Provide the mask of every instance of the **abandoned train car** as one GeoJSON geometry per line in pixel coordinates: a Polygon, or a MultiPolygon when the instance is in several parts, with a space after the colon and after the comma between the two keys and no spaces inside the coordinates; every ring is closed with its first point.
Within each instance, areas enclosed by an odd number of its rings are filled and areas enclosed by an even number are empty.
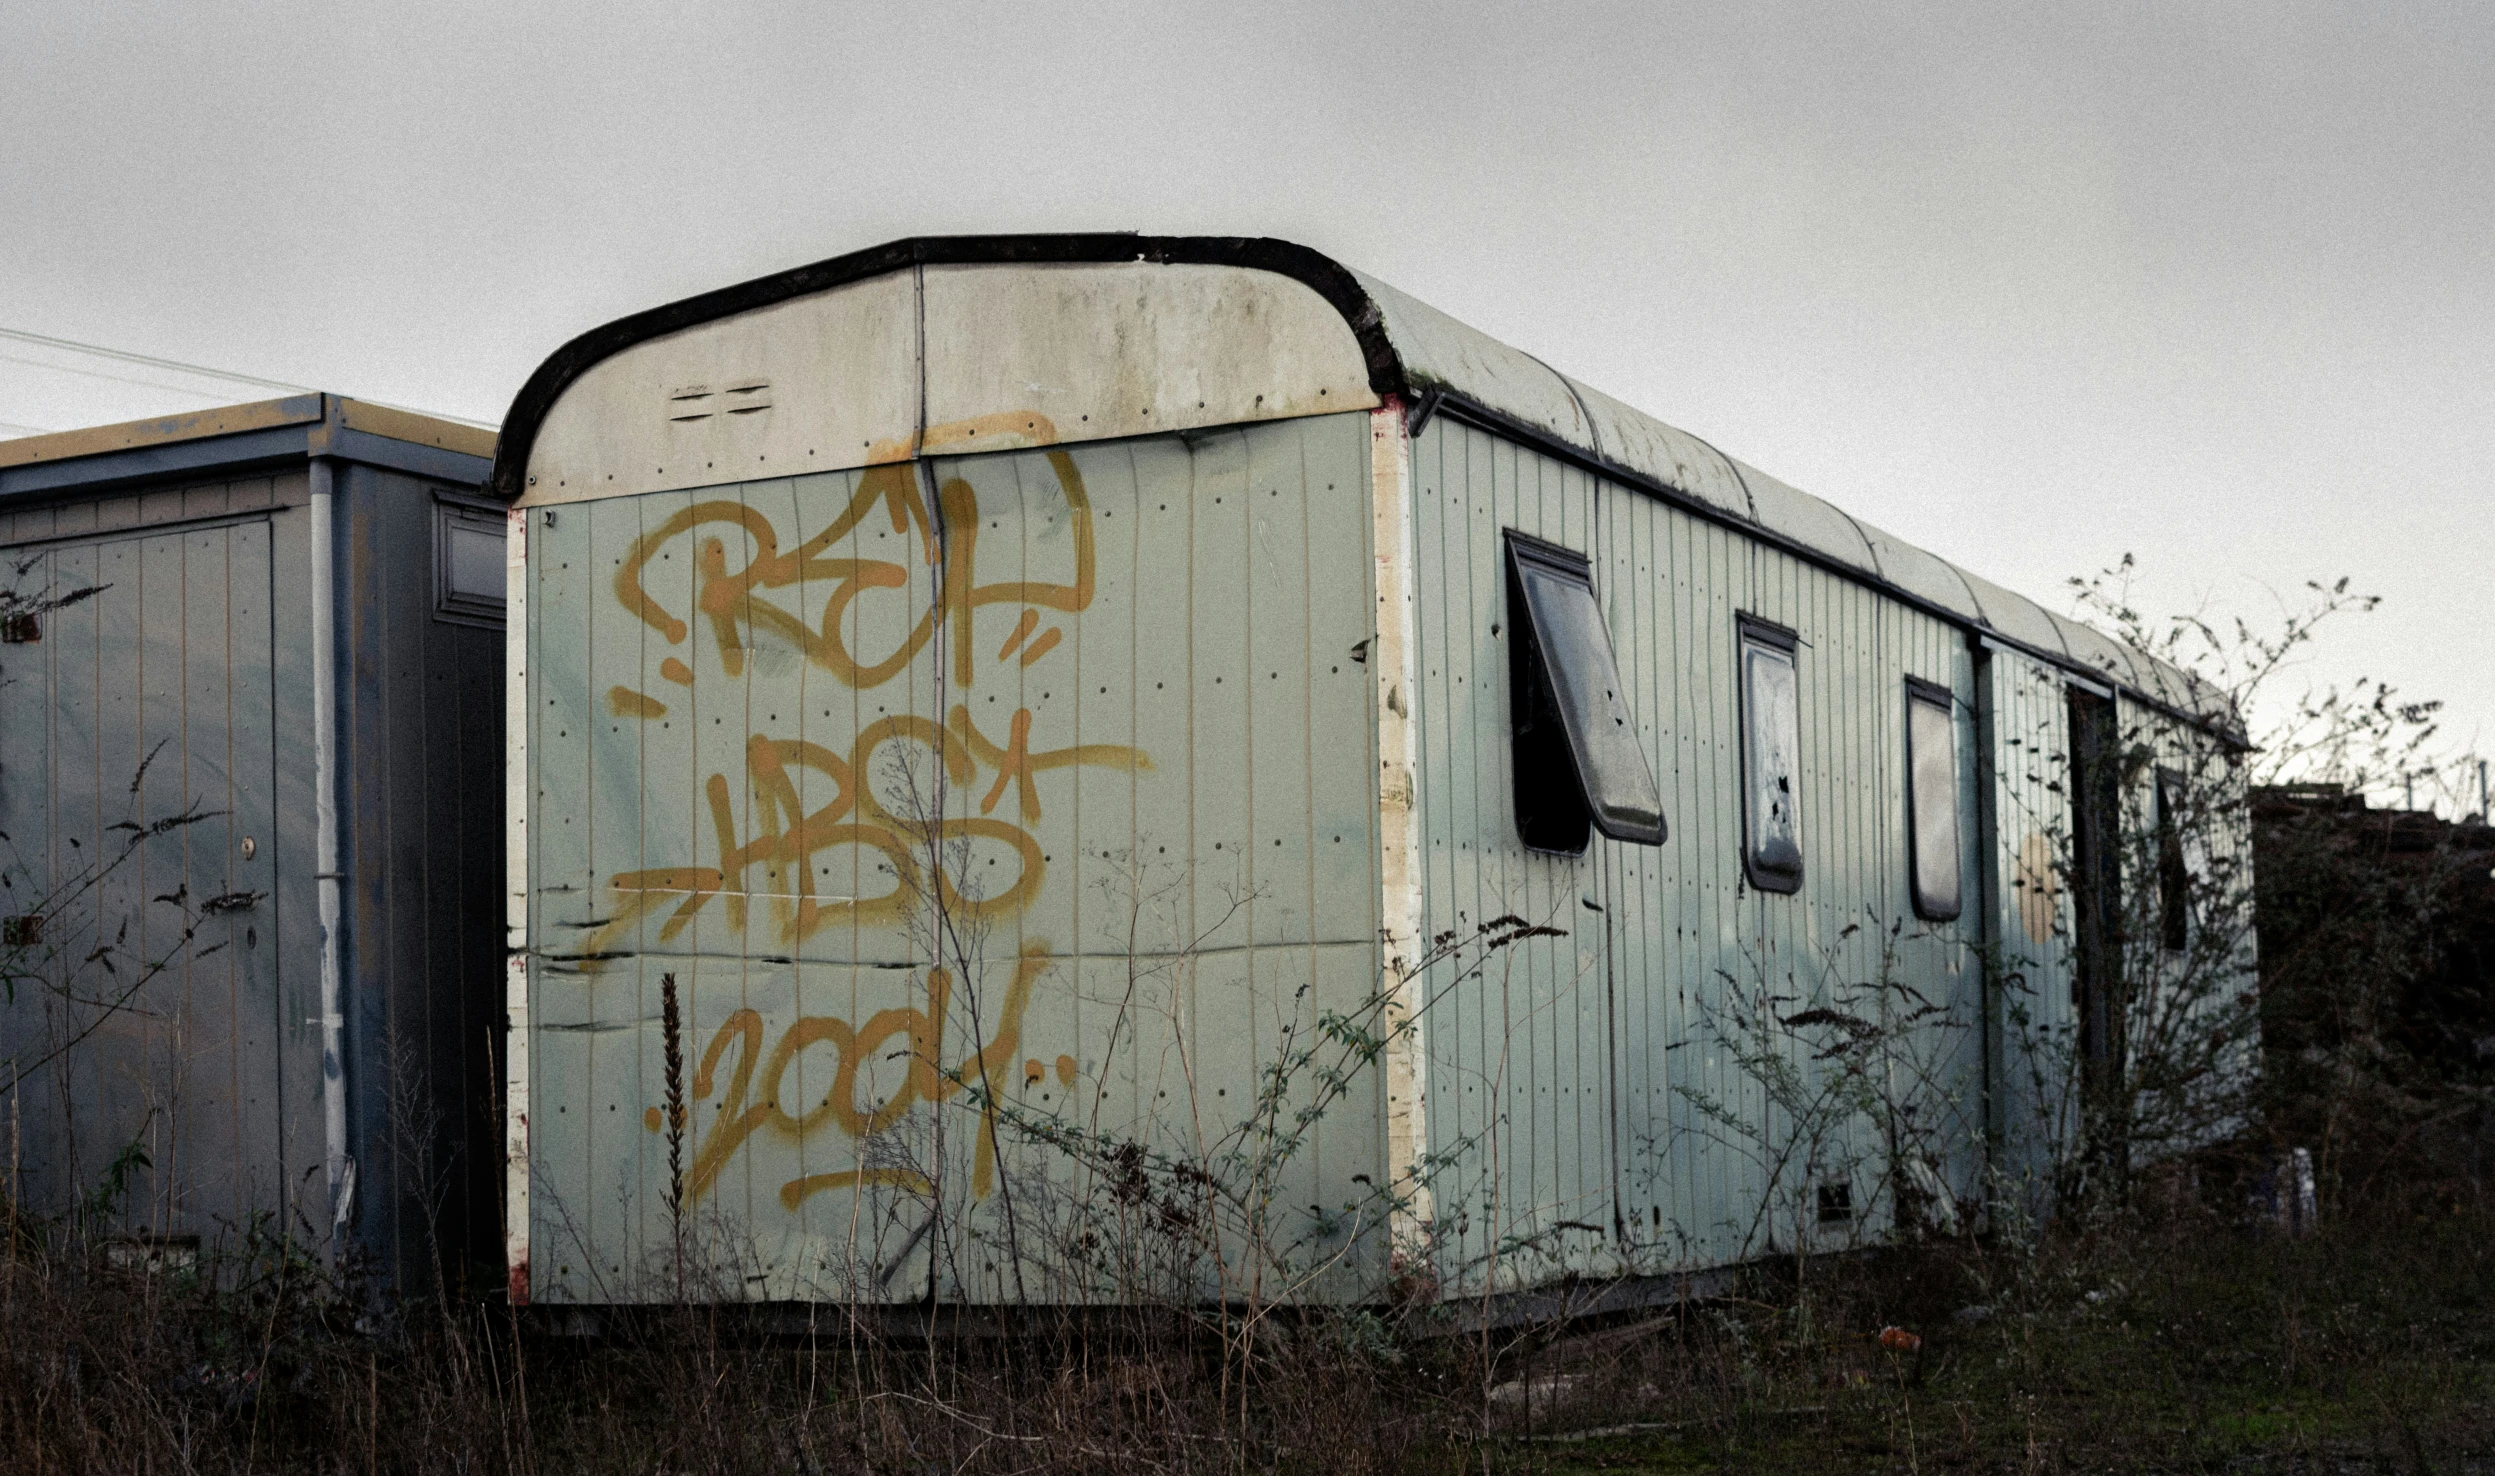
{"type": "Polygon", "coordinates": [[[499,1281],[496,1067],[500,1030],[502,506],[479,496],[492,462],[492,430],[316,392],[190,414],[0,442],[0,965],[0,1114],[8,1114],[12,1201],[42,1215],[68,1215],[176,1260],[272,1232],[326,1248],[405,1291],[446,1275],[499,1281]]]}
{"type": "Polygon", "coordinates": [[[2238,742],[2225,702],[2178,671],[1920,551],[1314,252],[1277,241],[1112,235],[909,240],[663,306],[590,332],[553,355],[515,401],[493,476],[510,512],[507,1241],[514,1297],[591,1304],[674,1294],[688,1257],[716,1296],[993,1302],[1111,1294],[1137,1265],[1188,1263],[1204,1292],[1333,1297],[1528,1288],[1570,1278],[1671,1275],[1888,1224],[1901,1180],[1871,1173],[1860,1122],[1800,1153],[1791,1092],[1819,1067],[1753,1031],[1870,980],[1902,982],[1927,1004],[1901,1032],[1926,1078],[1930,1153],[1905,1165],[1921,1202],[1982,1206],[2005,1178],[2047,1167],[2070,1126],[2069,1072],[2036,1042],[2107,1037],[2088,876],[2060,860],[2105,795],[2074,766],[2118,735],[2204,753],[2238,742]]]}

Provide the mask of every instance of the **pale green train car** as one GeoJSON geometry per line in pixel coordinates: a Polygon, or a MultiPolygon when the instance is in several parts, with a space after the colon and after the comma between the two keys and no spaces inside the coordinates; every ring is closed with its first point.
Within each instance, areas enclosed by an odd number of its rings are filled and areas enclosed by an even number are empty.
{"type": "Polygon", "coordinates": [[[595,1304],[701,1292],[761,1301],[1023,1302],[1168,1292],[1313,1298],[1472,1294],[1687,1275],[1765,1253],[1884,1234],[1904,1207],[1951,1221],[2035,1193],[2071,1160],[2073,1062],[2120,1047],[2090,920],[2111,905],[2069,857],[2102,808],[2071,755],[2131,731],[2220,764],[2240,741],[2225,702],[2175,670],[1906,545],[1316,253],[1276,241],[1112,235],[911,240],[686,300],[590,332],[549,359],[512,407],[495,476],[510,512],[508,1247],[516,1299],[595,1304]],[[1870,1030],[1884,1054],[1848,1088],[1815,1041],[1870,1030]]]}

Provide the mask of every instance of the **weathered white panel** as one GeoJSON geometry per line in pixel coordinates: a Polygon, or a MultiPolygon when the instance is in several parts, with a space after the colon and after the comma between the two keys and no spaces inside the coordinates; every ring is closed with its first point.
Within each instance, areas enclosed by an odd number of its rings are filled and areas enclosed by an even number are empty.
{"type": "Polygon", "coordinates": [[[2051,655],[2068,655],[2061,628],[2041,607],[1984,579],[1961,570],[1960,574],[1981,611],[1985,623],[2003,635],[2051,655]]]}
{"type": "Polygon", "coordinates": [[[1368,408],[1376,403],[1359,343],[1339,314],[1306,284],[1273,273],[1217,267],[1128,263],[943,267],[900,271],[691,327],[628,348],[594,365],[568,388],[548,414],[531,451],[524,503],[533,506],[900,462],[924,450],[957,453],[1092,440],[1368,408]]]}
{"type": "Polygon", "coordinates": [[[2102,673],[2103,679],[2130,686],[2139,684],[2138,666],[2150,664],[2123,645],[2084,623],[2047,613],[2061,634],[2063,648],[2090,673],[2102,673]]]}
{"type": "Polygon", "coordinates": [[[1852,519],[1829,504],[1742,463],[1740,472],[1757,512],[1758,525],[1869,574],[1878,572],[1869,545],[1852,519]]]}
{"type": "Polygon", "coordinates": [[[1359,344],[1338,312],[1310,287],[1280,274],[1201,265],[1128,263],[925,267],[926,419],[962,427],[959,441],[930,440],[930,451],[985,449],[1044,440],[1013,417],[1026,411],[1052,424],[1058,441],[1090,440],[1368,408],[1376,404],[1359,344]]]}
{"type": "Polygon", "coordinates": [[[919,418],[916,286],[911,275],[901,272],[721,319],[632,346],[594,365],[569,386],[548,414],[530,452],[526,505],[552,504],[898,461],[912,454],[919,418]]]}
{"type": "Polygon", "coordinates": [[[1754,520],[1756,513],[1739,472],[1721,452],[1696,437],[1646,415],[1600,391],[1572,380],[1571,385],[1590,422],[1605,459],[1636,470],[1734,517],[1754,520]]]}
{"type": "Polygon", "coordinates": [[[1564,379],[1539,361],[1364,273],[1353,273],[1377,305],[1386,332],[1403,363],[1406,376],[1417,390],[1435,387],[1449,389],[1569,443],[1592,448],[1591,426],[1564,379]]]}
{"type": "Polygon", "coordinates": [[[1960,573],[1948,563],[1856,518],[1854,523],[1871,548],[1880,576],[1895,586],[1972,621],[1981,621],[1982,614],[1960,573]]]}

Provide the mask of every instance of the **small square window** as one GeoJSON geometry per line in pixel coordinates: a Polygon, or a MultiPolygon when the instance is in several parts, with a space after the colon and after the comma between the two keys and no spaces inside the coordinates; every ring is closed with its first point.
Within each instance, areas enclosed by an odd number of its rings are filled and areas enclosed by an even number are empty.
{"type": "Polygon", "coordinates": [[[1945,921],[1960,917],[1962,909],[1962,870],[1960,819],[1961,784],[1953,698],[1948,689],[1909,678],[1907,707],[1909,846],[1914,910],[1926,920],[1945,921]]]}
{"type": "Polygon", "coordinates": [[[464,623],[502,625],[506,607],[505,520],[501,510],[437,496],[434,549],[437,618],[464,623]]]}
{"type": "Polygon", "coordinates": [[[1514,745],[1516,814],[1520,835],[1529,848],[1571,854],[1585,850],[1590,826],[1617,840],[1660,845],[1666,832],[1659,791],[1632,724],[1612,645],[1583,555],[1511,530],[1507,534],[1509,583],[1511,716],[1514,745]]]}
{"type": "Polygon", "coordinates": [[[1799,889],[1803,870],[1798,821],[1799,733],[1797,656],[1799,641],[1792,631],[1744,616],[1739,619],[1744,818],[1743,853],[1745,874],[1751,885],[1764,892],[1791,893],[1799,889]]]}

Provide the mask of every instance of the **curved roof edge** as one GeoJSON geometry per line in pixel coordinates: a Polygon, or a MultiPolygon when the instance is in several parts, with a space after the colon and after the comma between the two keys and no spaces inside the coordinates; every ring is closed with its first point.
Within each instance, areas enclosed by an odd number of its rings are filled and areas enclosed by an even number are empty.
{"type": "Polygon", "coordinates": [[[547,416],[566,389],[593,365],[636,344],[697,325],[909,268],[938,265],[1160,263],[1224,266],[1277,273],[1310,287],[1340,314],[1360,346],[1373,392],[1418,401],[1421,415],[1440,405],[1487,426],[1525,438],[1804,556],[1942,618],[1983,631],[2050,663],[2115,683],[2136,700],[2241,743],[2241,719],[2224,697],[2188,674],[1851,518],[1833,505],[1735,461],[1706,441],[1571,380],[1530,355],[1310,248],[1269,237],[1151,237],[1130,232],[909,238],[707,292],[609,322],[562,345],[525,382],[506,416],[488,491],[510,501],[524,492],[529,456],[547,416]],[[1957,589],[1936,578],[1934,565],[1956,577],[1957,589]]]}

